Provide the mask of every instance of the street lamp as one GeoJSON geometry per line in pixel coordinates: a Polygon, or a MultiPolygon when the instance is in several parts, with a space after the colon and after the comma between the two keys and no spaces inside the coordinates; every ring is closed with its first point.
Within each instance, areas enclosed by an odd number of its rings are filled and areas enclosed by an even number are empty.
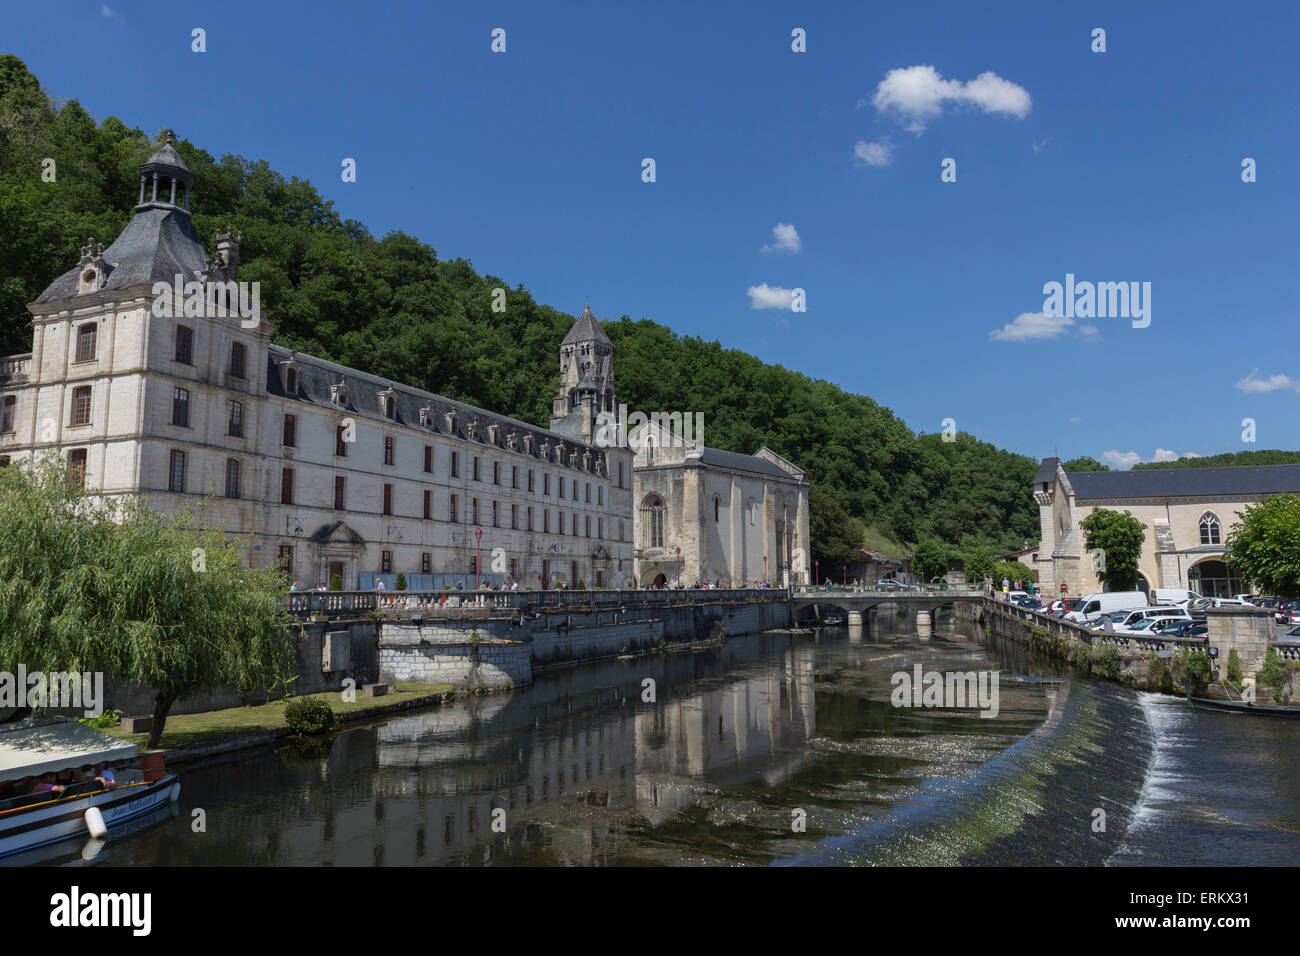
{"type": "Polygon", "coordinates": [[[815,559],[814,563],[815,567],[814,582],[815,586],[820,584],[819,569],[819,559],[815,559]]]}
{"type": "Polygon", "coordinates": [[[847,586],[846,565],[843,565],[842,568],[843,586],[845,590],[847,590],[847,586]]]}
{"type": "Polygon", "coordinates": [[[677,555],[677,562],[678,566],[677,573],[677,583],[680,588],[681,582],[681,550],[680,545],[674,548],[677,555]]]}
{"type": "Polygon", "coordinates": [[[476,528],[474,533],[476,537],[476,582],[475,591],[479,590],[480,584],[481,562],[481,542],[482,528],[476,528]]]}
{"type": "Polygon", "coordinates": [[[764,566],[764,586],[766,586],[767,578],[767,564],[768,558],[766,554],[763,556],[764,566]]]}

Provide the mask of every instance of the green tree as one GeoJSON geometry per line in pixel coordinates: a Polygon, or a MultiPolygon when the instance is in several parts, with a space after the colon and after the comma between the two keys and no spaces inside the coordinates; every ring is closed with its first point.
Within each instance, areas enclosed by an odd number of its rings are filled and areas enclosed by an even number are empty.
{"type": "Polygon", "coordinates": [[[1087,456],[1082,456],[1066,462],[1061,466],[1067,473],[1074,472],[1109,471],[1109,467],[1102,464],[1094,458],[1087,456]]]}
{"type": "Polygon", "coordinates": [[[1034,573],[1029,567],[1019,561],[1002,561],[996,563],[993,569],[993,575],[995,586],[1000,589],[1002,580],[1008,580],[1014,588],[1015,581],[1020,581],[1023,589],[1034,581],[1034,573]]]}
{"type": "Polygon", "coordinates": [[[10,671],[21,661],[30,670],[103,673],[105,678],[144,683],[155,692],[154,722],[147,746],[157,748],[171,707],[178,697],[197,688],[223,685],[243,694],[278,687],[286,680],[292,661],[284,580],[276,570],[246,568],[220,532],[197,529],[192,514],[162,515],[140,502],[92,498],[66,479],[60,462],[48,457],[38,462],[21,462],[0,471],[0,591],[0,661],[10,671]]]}
{"type": "Polygon", "coordinates": [[[1093,561],[1099,578],[1111,591],[1125,591],[1137,589],[1138,562],[1145,537],[1145,528],[1128,510],[1122,513],[1100,508],[1093,511],[1081,524],[1085,537],[1085,546],[1090,553],[1099,550],[1103,553],[1093,561]]]}
{"type": "Polygon", "coordinates": [[[912,569],[923,581],[928,582],[935,577],[940,577],[948,571],[949,549],[941,542],[935,539],[927,539],[918,543],[913,551],[912,562],[912,569]]]}
{"type": "Polygon", "coordinates": [[[1255,504],[1248,506],[1231,528],[1225,542],[1225,559],[1238,569],[1243,579],[1263,593],[1295,598],[1300,592],[1300,498],[1293,494],[1272,495],[1255,504]]]}
{"type": "MultiPolygon", "coordinates": [[[[987,577],[994,577],[996,560],[991,548],[985,545],[979,545],[972,549],[965,558],[965,568],[968,582],[981,582],[987,577]]],[[[1000,582],[1001,578],[995,579],[1000,582]]]]}
{"type": "MultiPolygon", "coordinates": [[[[813,560],[825,563],[827,567],[836,567],[853,563],[861,558],[865,530],[860,522],[852,517],[817,485],[812,485],[809,494],[809,530],[813,560]]],[[[811,563],[806,555],[803,571],[811,571],[811,563]]]]}

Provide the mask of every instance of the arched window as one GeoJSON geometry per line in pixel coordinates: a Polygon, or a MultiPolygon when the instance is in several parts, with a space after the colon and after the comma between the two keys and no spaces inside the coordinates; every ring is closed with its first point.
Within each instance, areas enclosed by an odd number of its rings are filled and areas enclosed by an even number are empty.
{"type": "Polygon", "coordinates": [[[1200,519],[1199,525],[1200,529],[1200,544],[1205,545],[1217,545],[1221,544],[1219,519],[1212,513],[1206,512],[1200,519]]]}
{"type": "Polygon", "coordinates": [[[663,500],[658,495],[650,494],[644,500],[641,508],[642,528],[650,547],[664,547],[665,506],[663,500]]]}
{"type": "Polygon", "coordinates": [[[719,523],[720,513],[720,500],[719,496],[715,494],[713,501],[714,518],[715,524],[719,523]]]}
{"type": "Polygon", "coordinates": [[[757,514],[758,510],[756,502],[751,498],[748,503],[748,507],[751,526],[756,524],[757,514]]]}

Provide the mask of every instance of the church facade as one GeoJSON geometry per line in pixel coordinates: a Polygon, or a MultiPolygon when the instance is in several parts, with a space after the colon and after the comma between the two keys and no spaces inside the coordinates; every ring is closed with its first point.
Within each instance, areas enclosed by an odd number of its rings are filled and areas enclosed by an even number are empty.
{"type": "Polygon", "coordinates": [[[141,168],[140,196],[129,224],[107,249],[90,240],[79,262],[32,303],[33,352],[0,360],[0,465],[35,455],[58,455],[71,479],[102,495],[142,496],[162,512],[198,508],[199,520],[232,536],[255,566],[277,562],[304,587],[335,581],[345,589],[370,588],[378,577],[391,589],[400,572],[410,588],[516,580],[521,587],[607,587],[630,581],[633,565],[632,452],[594,442],[595,419],[614,399],[612,347],[587,307],[559,350],[563,382],[549,430],[275,345],[272,325],[235,307],[240,236],[224,233],[210,259],[191,223],[188,192],[194,180],[169,138],[141,168]],[[189,315],[177,293],[188,283],[203,283],[204,307],[189,315]]]}
{"type": "Polygon", "coordinates": [[[754,586],[766,581],[778,586],[808,584],[810,579],[808,485],[804,471],[766,447],[751,455],[722,451],[684,437],[654,418],[629,435],[629,443],[635,451],[634,496],[636,504],[635,577],[641,587],[691,585],[754,586]]]}
{"type": "Polygon", "coordinates": [[[1130,512],[1144,525],[1145,537],[1139,561],[1138,589],[1148,591],[1158,588],[1187,588],[1205,596],[1229,597],[1245,590],[1238,571],[1225,559],[1225,540],[1245,508],[1275,493],[1300,493],[1300,465],[1246,466],[1099,472],[1066,472],[1058,458],[1043,459],[1034,479],[1033,493],[1040,510],[1041,539],[1035,566],[1045,593],[1059,593],[1063,583],[1073,595],[1102,591],[1093,556],[1086,547],[1081,523],[1097,508],[1130,512]]]}

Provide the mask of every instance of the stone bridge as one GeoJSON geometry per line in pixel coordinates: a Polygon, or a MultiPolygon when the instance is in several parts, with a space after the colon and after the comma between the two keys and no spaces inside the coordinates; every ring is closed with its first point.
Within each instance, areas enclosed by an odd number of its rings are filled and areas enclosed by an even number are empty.
{"type": "Polygon", "coordinates": [[[864,614],[875,607],[887,604],[902,607],[909,607],[928,614],[943,606],[965,601],[980,600],[987,594],[982,587],[959,588],[955,587],[938,588],[930,586],[902,590],[844,589],[806,588],[794,590],[791,595],[792,618],[798,619],[800,613],[816,605],[830,605],[846,611],[849,625],[861,625],[864,621],[864,614]]]}

